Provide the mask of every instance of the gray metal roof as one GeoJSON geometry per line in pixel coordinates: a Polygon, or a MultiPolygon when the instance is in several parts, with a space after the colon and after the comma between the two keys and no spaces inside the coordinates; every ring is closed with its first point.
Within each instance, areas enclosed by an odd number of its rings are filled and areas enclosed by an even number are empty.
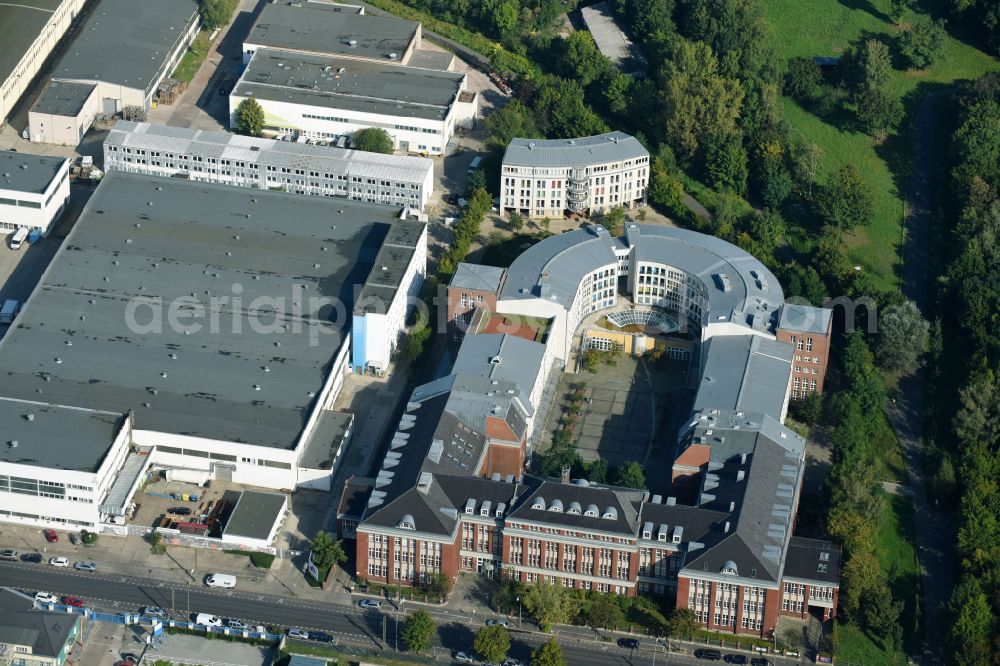
{"type": "Polygon", "coordinates": [[[399,219],[393,226],[384,240],[381,248],[374,261],[373,267],[358,296],[354,314],[361,314],[373,312],[386,312],[397,293],[407,269],[413,259],[418,242],[427,225],[423,223],[399,219]]]}
{"type": "Polygon", "coordinates": [[[96,87],[95,83],[79,83],[67,81],[50,81],[31,109],[32,112],[71,117],[76,117],[82,110],[86,102],[93,93],[96,87]]]}
{"type": "Polygon", "coordinates": [[[530,492],[519,496],[516,509],[510,514],[512,520],[561,525],[596,532],[614,533],[631,536],[636,536],[639,527],[637,505],[646,496],[646,491],[622,488],[592,485],[580,485],[549,480],[544,480],[530,492]],[[580,505],[582,511],[579,515],[565,512],[574,501],[580,505]],[[562,512],[548,510],[554,500],[560,500],[562,512]],[[597,517],[584,515],[590,505],[596,506],[598,513],[597,517]],[[532,508],[537,498],[543,498],[546,509],[532,508]],[[614,518],[604,518],[605,512],[609,508],[614,509],[614,518]]]}
{"type": "Polygon", "coordinates": [[[299,461],[299,466],[304,468],[319,469],[332,469],[334,460],[348,430],[353,423],[354,415],[350,413],[327,410],[323,410],[319,416],[299,461]]]}
{"type": "Polygon", "coordinates": [[[5,189],[34,194],[43,194],[63,167],[68,162],[67,158],[50,156],[37,155],[28,153],[0,150],[0,189],[5,189]]]}
{"type": "Polygon", "coordinates": [[[67,47],[51,71],[51,78],[59,79],[108,82],[150,93],[168,59],[179,47],[192,22],[198,21],[198,0],[157,0],[153,2],[137,2],[133,0],[98,0],[84,24],[67,47]]]}
{"type": "Polygon", "coordinates": [[[252,45],[388,61],[392,52],[400,59],[415,37],[419,23],[390,16],[361,15],[349,7],[319,2],[297,2],[293,0],[282,0],[264,6],[255,24],[244,42],[252,45]]]}
{"type": "Polygon", "coordinates": [[[125,421],[124,414],[60,406],[26,400],[0,398],[0,431],[4,440],[0,443],[0,459],[5,462],[51,468],[95,473],[125,421]]]}
{"type": "Polygon", "coordinates": [[[693,407],[694,411],[713,409],[764,413],[780,421],[791,376],[793,350],[790,344],[771,340],[755,334],[729,336],[714,336],[706,343],[703,353],[705,357],[704,370],[693,407]]]}
{"type": "Polygon", "coordinates": [[[243,136],[226,133],[126,121],[119,121],[105,139],[105,146],[110,145],[247,162],[280,167],[305,168],[322,172],[343,173],[364,177],[422,184],[433,171],[433,160],[421,157],[388,155],[377,153],[243,136]]]}
{"type": "Polygon", "coordinates": [[[640,261],[661,263],[673,266],[700,280],[708,294],[709,304],[708,323],[726,321],[762,330],[771,329],[784,297],[778,279],[758,260],[740,248],[719,238],[684,229],[654,225],[629,224],[623,238],[612,238],[603,227],[594,226],[550,237],[523,252],[507,270],[507,279],[501,291],[501,299],[539,298],[542,286],[547,285],[546,298],[566,307],[570,306],[584,277],[598,268],[616,262],[615,248],[631,248],[640,261]],[[729,277],[729,289],[725,289],[713,276],[724,273],[729,277]]]}
{"type": "Polygon", "coordinates": [[[785,577],[795,578],[823,583],[829,586],[839,587],[840,572],[842,560],[842,549],[840,545],[827,541],[793,536],[789,543],[784,572],[785,577]]]}
{"type": "Polygon", "coordinates": [[[270,535],[275,523],[280,520],[288,499],[284,494],[255,491],[242,491],[236,505],[231,514],[223,530],[224,535],[266,540],[270,535]]]}
{"type": "Polygon", "coordinates": [[[30,646],[33,655],[51,658],[57,658],[62,654],[70,635],[80,622],[80,615],[34,610],[33,599],[11,588],[1,588],[0,593],[0,643],[9,643],[30,646]]]}
{"type": "Polygon", "coordinates": [[[534,386],[541,371],[545,349],[545,345],[516,336],[505,334],[476,334],[465,336],[453,366],[452,373],[456,375],[477,376],[491,381],[508,382],[517,386],[524,402],[524,407],[530,414],[534,407],[528,403],[527,397],[534,386]]]}
{"type": "Polygon", "coordinates": [[[463,288],[491,292],[498,292],[502,283],[505,272],[503,268],[459,262],[448,286],[452,288],[463,288]]]}
{"type": "Polygon", "coordinates": [[[511,140],[505,152],[502,162],[504,166],[545,167],[582,167],[633,159],[640,157],[648,157],[649,153],[635,138],[620,131],[614,131],[605,134],[571,139],[555,139],[549,140],[516,138],[511,140]]]}
{"type": "Polygon", "coordinates": [[[781,310],[778,327],[786,330],[825,335],[830,329],[832,310],[794,303],[785,303],[781,310]]]}
{"type": "MultiPolygon", "coordinates": [[[[17,2],[8,2],[0,3],[0,42],[3,46],[0,50],[0,85],[6,82],[41,33],[43,29],[63,0],[17,0],[17,2]]],[[[38,54],[37,58],[42,61],[46,54],[38,54]]],[[[12,111],[8,107],[7,112],[12,111]]]]}
{"type": "Polygon", "coordinates": [[[455,57],[452,53],[445,51],[434,51],[422,49],[418,49],[413,51],[406,64],[410,67],[424,68],[441,71],[449,71],[454,64],[455,57]]]}
{"type": "Polygon", "coordinates": [[[465,75],[460,73],[443,72],[383,63],[305,54],[262,48],[256,52],[232,94],[236,97],[247,97],[328,108],[443,121],[459,92],[465,75]]]}
{"type": "Polygon", "coordinates": [[[0,393],[9,397],[120,412],[135,409],[135,428],[288,449],[294,447],[341,343],[345,321],[331,321],[337,310],[329,303],[338,298],[350,309],[355,285],[366,280],[377,251],[400,209],[361,202],[326,199],[173,179],[112,172],[103,180],[16,321],[0,343],[0,393]],[[127,308],[143,299],[135,314],[136,325],[151,324],[156,303],[162,303],[162,326],[145,329],[127,324],[127,308]],[[182,314],[177,326],[170,325],[170,305],[182,314]],[[200,324],[202,328],[185,335],[188,324],[200,324]],[[208,309],[219,313],[214,325],[208,309]]]}

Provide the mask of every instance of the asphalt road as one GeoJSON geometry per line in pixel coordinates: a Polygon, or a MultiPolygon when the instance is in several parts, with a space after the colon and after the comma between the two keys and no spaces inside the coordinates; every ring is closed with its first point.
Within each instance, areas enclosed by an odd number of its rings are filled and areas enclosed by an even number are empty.
{"type": "MultiPolygon", "coordinates": [[[[361,648],[393,650],[395,610],[385,603],[382,610],[363,610],[354,605],[326,604],[279,597],[172,584],[102,572],[87,573],[55,568],[48,565],[2,562],[0,566],[0,585],[13,587],[31,593],[42,591],[80,596],[92,607],[135,612],[141,606],[159,606],[172,611],[175,619],[188,619],[191,613],[208,612],[224,617],[235,617],[261,624],[312,629],[333,633],[337,642],[361,648]],[[382,642],[383,626],[387,640],[382,642]]],[[[654,661],[654,642],[645,639],[634,653],[612,643],[557,635],[570,664],[588,666],[614,665],[633,666],[663,664],[685,665],[705,663],[687,655],[666,655],[662,646],[657,647],[654,661]]],[[[470,625],[467,616],[432,610],[439,629],[435,643],[437,654],[444,656],[458,650],[470,651],[478,624],[470,625]]],[[[511,656],[526,662],[532,650],[550,637],[539,633],[513,629],[511,633],[512,643],[511,656]]],[[[412,608],[404,606],[400,614],[401,619],[412,608]]]]}

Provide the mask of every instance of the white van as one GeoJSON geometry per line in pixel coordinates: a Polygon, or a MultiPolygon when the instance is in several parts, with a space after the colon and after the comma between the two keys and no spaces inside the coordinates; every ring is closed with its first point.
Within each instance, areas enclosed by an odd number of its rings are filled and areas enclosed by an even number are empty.
{"type": "Polygon", "coordinates": [[[213,573],[205,577],[205,585],[209,587],[235,588],[236,584],[236,577],[231,575],[218,573],[213,573]]]}
{"type": "Polygon", "coordinates": [[[20,309],[19,301],[12,299],[7,299],[0,309],[0,324],[12,324],[20,309]]]}
{"type": "Polygon", "coordinates": [[[19,227],[12,236],[10,242],[10,250],[19,250],[27,239],[30,230],[26,227],[19,227]]]}
{"type": "Polygon", "coordinates": [[[209,613],[198,613],[195,618],[195,623],[201,625],[209,627],[222,627],[222,619],[209,613]]]}

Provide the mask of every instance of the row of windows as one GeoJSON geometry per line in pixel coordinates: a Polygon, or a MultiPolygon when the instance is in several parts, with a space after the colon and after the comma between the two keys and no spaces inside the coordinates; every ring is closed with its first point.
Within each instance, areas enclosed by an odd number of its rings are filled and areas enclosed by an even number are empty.
{"type": "MultiPolygon", "coordinates": [[[[237,462],[237,456],[233,455],[214,452],[209,452],[192,449],[186,449],[162,445],[158,445],[156,450],[166,453],[203,458],[228,462],[237,462]]],[[[238,460],[245,463],[274,468],[287,470],[291,469],[291,463],[243,457],[238,460]]]]}
{"type": "MultiPolygon", "coordinates": [[[[426,128],[396,124],[382,123],[366,122],[363,124],[367,125],[392,129],[432,134],[441,134],[441,130],[432,128],[426,128]]],[[[343,117],[327,116],[312,114],[302,114],[304,118],[327,121],[345,123],[357,123],[358,121],[343,117]]]]}

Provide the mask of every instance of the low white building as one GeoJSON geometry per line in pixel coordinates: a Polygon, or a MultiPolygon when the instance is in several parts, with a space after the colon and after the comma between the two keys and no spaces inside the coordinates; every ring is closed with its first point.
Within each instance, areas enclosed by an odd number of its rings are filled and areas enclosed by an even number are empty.
{"type": "Polygon", "coordinates": [[[19,0],[18,2],[0,3],[0,106],[0,124],[3,124],[50,54],[85,4],[85,0],[19,0]]]}
{"type": "Polygon", "coordinates": [[[508,146],[502,161],[500,190],[503,214],[515,212],[530,218],[561,217],[566,213],[591,214],[603,212],[618,206],[631,208],[645,203],[649,174],[649,153],[635,138],[618,131],[600,135],[570,139],[549,140],[533,139],[513,139],[508,146]]]}
{"type": "Polygon", "coordinates": [[[51,81],[29,112],[29,139],[34,142],[74,146],[78,145],[92,125],[101,108],[97,84],[66,81],[51,81]]]}
{"type": "Polygon", "coordinates": [[[477,119],[478,94],[467,90],[466,74],[337,57],[306,55],[297,52],[258,48],[229,97],[231,126],[236,127],[238,106],[247,98],[254,98],[264,110],[264,132],[271,136],[304,137],[316,140],[330,140],[352,135],[363,128],[382,128],[392,137],[395,150],[430,155],[442,155],[457,127],[471,127],[477,119]]]}
{"type": "Polygon", "coordinates": [[[380,374],[388,368],[390,359],[405,329],[407,315],[415,305],[426,273],[427,229],[425,224],[413,222],[401,222],[394,225],[376,258],[374,266],[358,296],[353,313],[352,336],[352,366],[356,372],[364,372],[370,369],[380,374]]]}
{"type": "Polygon", "coordinates": [[[68,178],[70,162],[67,158],[36,155],[10,151],[0,151],[0,233],[6,234],[22,227],[39,231],[46,236],[67,205],[70,195],[68,178]]]}
{"type": "Polygon", "coordinates": [[[187,178],[193,180],[262,189],[282,189],[289,192],[366,201],[423,210],[433,190],[434,177],[432,160],[420,157],[387,155],[325,146],[242,136],[225,133],[125,121],[119,121],[104,142],[104,169],[144,174],[187,178]]]}

